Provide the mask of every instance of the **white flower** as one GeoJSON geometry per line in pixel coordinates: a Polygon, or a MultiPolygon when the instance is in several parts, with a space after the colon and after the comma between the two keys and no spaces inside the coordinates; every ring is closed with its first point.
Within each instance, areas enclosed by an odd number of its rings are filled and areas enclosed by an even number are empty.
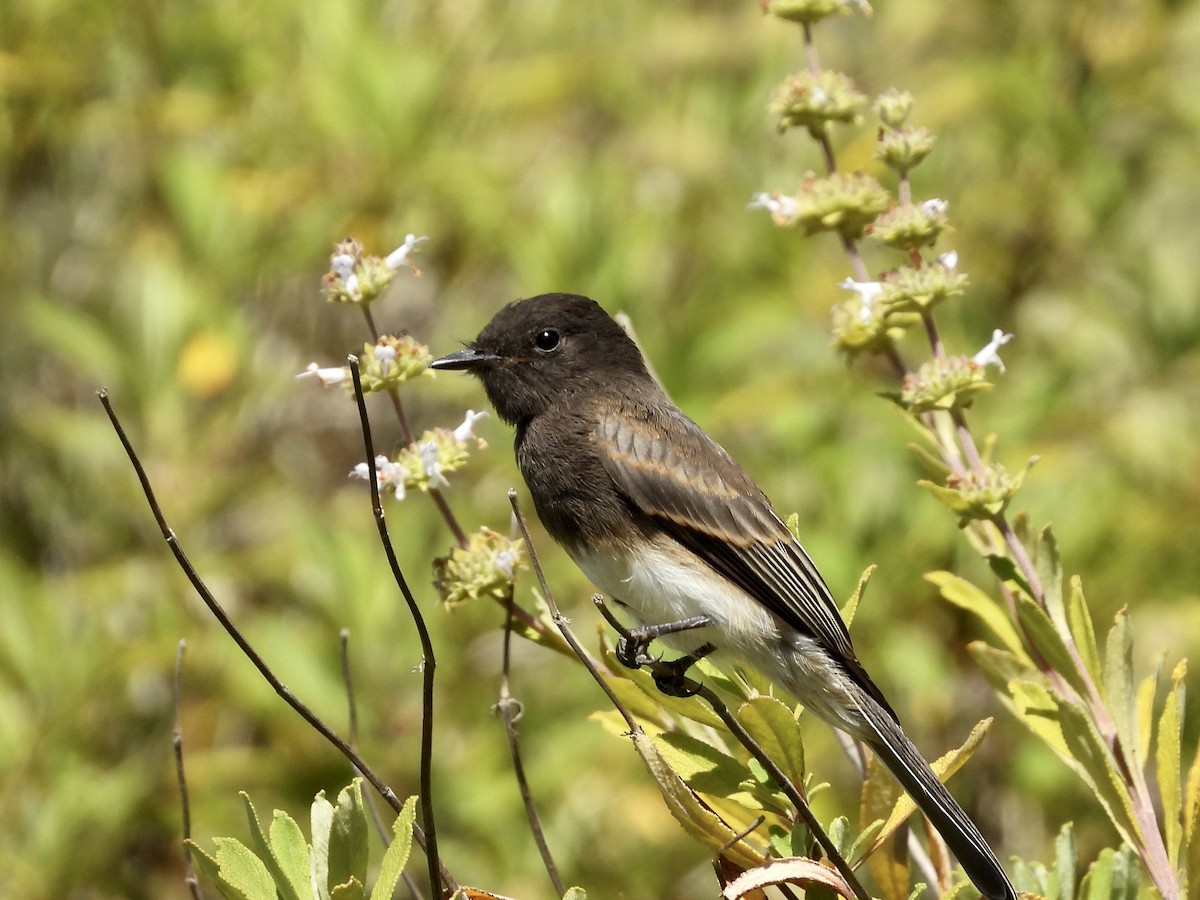
{"type": "Polygon", "coordinates": [[[938,256],[939,263],[948,271],[955,271],[958,263],[958,256],[957,251],[949,251],[938,256]]]}
{"type": "Polygon", "coordinates": [[[384,261],[386,266],[393,271],[403,266],[412,266],[409,257],[417,244],[429,240],[428,236],[417,236],[411,233],[406,235],[404,243],[388,254],[384,261]]]}
{"type": "Polygon", "coordinates": [[[418,447],[418,454],[428,479],[428,483],[431,488],[449,487],[449,483],[441,472],[441,467],[438,458],[438,444],[434,439],[421,443],[418,447]]]}
{"type": "Polygon", "coordinates": [[[298,374],[293,377],[297,380],[309,378],[316,378],[325,386],[331,386],[341,383],[347,376],[347,370],[343,367],[320,368],[316,362],[311,362],[304,372],[298,374]]]}
{"type": "Polygon", "coordinates": [[[921,203],[920,207],[922,211],[929,215],[941,215],[945,214],[948,208],[948,201],[937,198],[932,198],[921,203]]]}
{"type": "Polygon", "coordinates": [[[340,253],[334,255],[331,259],[331,271],[344,282],[349,280],[353,276],[355,264],[355,259],[351,254],[340,253]]]}
{"type": "Polygon", "coordinates": [[[858,294],[861,301],[861,308],[859,312],[859,317],[864,324],[870,324],[873,318],[872,311],[872,305],[883,295],[883,285],[879,282],[856,282],[851,277],[839,282],[839,287],[858,294]]]}
{"type": "Polygon", "coordinates": [[[396,347],[382,341],[376,344],[374,354],[376,359],[380,364],[382,370],[385,374],[397,357],[397,353],[396,347]]]}
{"type": "Polygon", "coordinates": [[[516,551],[512,546],[498,553],[495,560],[495,568],[509,579],[514,578],[514,567],[517,557],[516,551]]]}
{"type": "Polygon", "coordinates": [[[453,432],[454,439],[459,445],[464,444],[473,439],[479,441],[473,430],[476,423],[487,416],[487,411],[476,412],[472,410],[468,410],[463,421],[453,432]]]}
{"type": "Polygon", "coordinates": [[[1005,367],[998,353],[1000,347],[1006,344],[1013,339],[1014,335],[1010,333],[1005,333],[999,329],[994,329],[991,341],[973,356],[972,360],[975,364],[980,366],[995,365],[1003,374],[1005,367]]]}
{"type": "Polygon", "coordinates": [[[761,192],[753,196],[752,201],[748,204],[747,209],[766,209],[776,221],[789,221],[797,215],[799,208],[799,203],[794,197],[777,193],[772,194],[761,192]]]}
{"type": "MultiPolygon", "coordinates": [[[[405,495],[405,473],[404,468],[383,455],[377,455],[375,459],[376,477],[379,488],[392,487],[396,500],[403,500],[405,495]]],[[[366,463],[362,462],[357,464],[349,473],[349,477],[370,481],[370,471],[366,463]]]]}

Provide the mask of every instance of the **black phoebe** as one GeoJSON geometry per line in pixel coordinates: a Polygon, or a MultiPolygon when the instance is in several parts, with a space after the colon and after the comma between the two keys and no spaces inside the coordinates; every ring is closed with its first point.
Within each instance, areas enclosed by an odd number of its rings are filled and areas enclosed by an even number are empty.
{"type": "Polygon", "coordinates": [[[670,400],[649,373],[636,344],[596,302],[574,294],[548,294],[508,304],[466,348],[433,362],[433,368],[466,370],[478,376],[499,416],[516,427],[515,454],[541,522],[596,586],[630,610],[644,624],[664,624],[704,616],[710,626],[679,632],[664,639],[689,654],[706,644],[734,654],[787,688],[807,709],[872,747],[942,835],[977,888],[987,899],[1015,900],[1016,893],[990,846],[902,731],[896,715],[855,656],[847,628],[820,573],[748,474],[670,400]]]}

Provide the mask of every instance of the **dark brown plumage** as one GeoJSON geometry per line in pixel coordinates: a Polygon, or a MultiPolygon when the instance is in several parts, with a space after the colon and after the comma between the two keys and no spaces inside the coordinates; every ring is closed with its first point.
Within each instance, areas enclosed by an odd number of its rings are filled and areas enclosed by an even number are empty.
{"type": "Polygon", "coordinates": [[[860,664],[831,593],[808,554],[793,537],[755,482],[728,454],[670,400],[648,372],[637,346],[594,300],[567,294],[550,294],[508,304],[465,349],[434,362],[436,368],[467,370],[478,376],[499,416],[516,427],[516,457],[541,522],[596,584],[649,625],[703,615],[713,624],[672,638],[673,644],[687,651],[708,642],[736,654],[782,684],[819,715],[872,746],[943,835],[973,881],[986,897],[1011,900],[1016,894],[989,846],[902,731],[895,713],[860,664]]]}

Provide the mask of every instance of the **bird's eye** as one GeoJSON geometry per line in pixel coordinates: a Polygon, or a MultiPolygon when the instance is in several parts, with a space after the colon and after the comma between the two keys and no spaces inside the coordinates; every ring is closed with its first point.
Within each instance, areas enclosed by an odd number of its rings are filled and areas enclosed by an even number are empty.
{"type": "Polygon", "coordinates": [[[554,351],[558,348],[561,342],[561,337],[558,331],[551,329],[546,329],[539,332],[536,336],[534,342],[537,349],[542,352],[547,353],[554,351]]]}

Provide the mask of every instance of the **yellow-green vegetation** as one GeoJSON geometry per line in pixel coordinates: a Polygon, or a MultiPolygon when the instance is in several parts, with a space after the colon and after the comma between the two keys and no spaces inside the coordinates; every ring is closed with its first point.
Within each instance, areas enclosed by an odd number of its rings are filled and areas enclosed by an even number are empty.
{"type": "MultiPolygon", "coordinates": [[[[288,687],[344,732],[338,630],[349,629],[363,752],[402,797],[417,793],[421,650],[379,547],[364,482],[346,477],[364,459],[357,418],[344,390],[293,379],[314,359],[331,370],[375,343],[360,313],[366,291],[378,329],[448,353],[514,296],[576,291],[626,313],[671,395],[753,472],[782,510],[796,510],[802,539],[841,598],[870,563],[878,566],[852,624],[857,649],[930,759],[961,745],[983,716],[997,717],[953,785],[1006,859],[1102,861],[1095,880],[1136,864],[1118,841],[1138,829],[1096,758],[1088,722],[1068,719],[1042,741],[1025,726],[1057,702],[1040,694],[989,571],[936,497],[950,491],[983,516],[1007,505],[1011,486],[949,484],[927,449],[910,455],[911,423],[879,394],[899,387],[877,352],[902,320],[934,306],[946,346],[968,357],[998,329],[1015,334],[1003,373],[920,400],[935,411],[964,407],[1012,473],[1038,455],[1014,503],[1056,602],[1047,614],[1028,598],[1019,572],[995,567],[1015,598],[1021,630],[1054,657],[1059,626],[1077,637],[1091,681],[1135,716],[1112,724],[1177,799],[1191,761],[1167,741],[1142,747],[1145,722],[1195,748],[1198,721],[1179,660],[1200,650],[1200,156],[1200,8],[1184,3],[898,2],[819,25],[821,60],[855,83],[791,81],[785,110],[774,89],[803,66],[795,25],[762,15],[757,3],[384,3],[365,0],[121,3],[104,0],[23,0],[0,7],[0,757],[0,898],[185,897],[170,736],[175,642],[188,638],[182,721],[196,845],[248,833],[239,790],[301,822],[319,790],[333,797],[352,777],[347,765],[270,691],[197,601],[164,545],[93,392],[106,385],[191,559],[288,687]],[[842,194],[868,196],[920,161],[911,176],[916,200],[891,213],[889,232],[862,243],[872,279],[899,262],[890,245],[955,250],[971,282],[881,279],[888,315],[839,314],[850,366],[831,347],[831,307],[868,288],[839,247],[876,215],[846,218],[842,194]],[[829,187],[812,131],[831,137],[850,187],[816,203],[796,233],[745,207],[757,192],[775,193],[774,220],[792,220],[778,200],[829,187]],[[895,136],[882,153],[872,127],[820,126],[822,110],[869,119],[864,101],[894,86],[913,95],[879,104],[895,136]],[[322,284],[334,248],[372,253],[322,284]],[[1071,820],[1077,852],[1058,829],[1071,820]]],[[[606,699],[572,659],[517,640],[512,671],[526,769],[561,871],[595,898],[712,896],[709,850],[678,826],[653,779],[665,764],[695,763],[678,738],[617,739],[606,699]]],[[[523,816],[496,703],[503,610],[492,602],[440,607],[432,566],[454,543],[424,489],[442,484],[427,471],[402,503],[384,497],[399,557],[429,621],[438,655],[434,775],[442,856],[460,880],[520,898],[551,895],[523,816]]],[[[474,427],[485,442],[440,490],[464,524],[509,534],[508,488],[518,482],[505,427],[490,417],[474,427]]],[[[445,438],[484,400],[468,379],[419,377],[401,386],[413,432],[445,438]]],[[[801,767],[832,784],[813,803],[822,822],[856,813],[860,786],[828,730],[805,719],[801,767]]],[[[576,630],[598,656],[589,586],[548,540],[539,542],[548,577],[576,630]]],[[[402,439],[386,396],[370,396],[379,455],[400,459],[402,439]]],[[[1177,848],[1197,823],[1166,821],[1167,842],[1177,848]]],[[[517,598],[532,609],[530,572],[517,570],[517,598]]],[[[922,360],[919,326],[899,346],[922,360]]],[[[752,699],[760,719],[780,711],[752,699]]]]}

